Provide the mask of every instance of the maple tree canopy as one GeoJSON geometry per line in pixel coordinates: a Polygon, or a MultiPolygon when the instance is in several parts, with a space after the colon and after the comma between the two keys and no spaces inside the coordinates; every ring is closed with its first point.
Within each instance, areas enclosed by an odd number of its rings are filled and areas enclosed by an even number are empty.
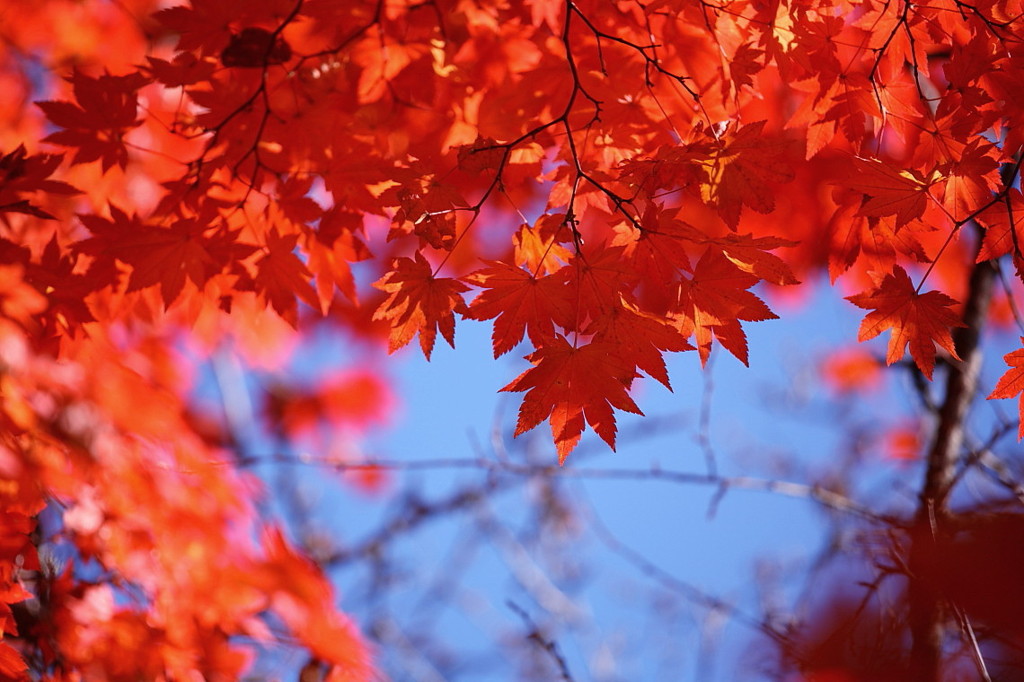
{"type": "MultiPolygon", "coordinates": [[[[747,324],[777,317],[755,290],[812,287],[823,271],[864,314],[858,341],[888,334],[887,364],[909,359],[930,379],[938,358],[958,359],[951,333],[960,323],[965,283],[975,263],[1011,264],[1018,280],[1024,272],[1024,208],[1019,179],[1024,130],[1024,9],[1020,0],[815,0],[649,0],[196,0],[176,7],[148,0],[99,3],[42,0],[0,6],[0,517],[0,673],[17,678],[31,665],[61,678],[103,670],[108,679],[235,678],[250,664],[250,641],[265,642],[282,626],[338,679],[369,679],[371,656],[353,625],[331,608],[327,579],[275,530],[256,530],[256,483],[232,461],[231,445],[188,406],[189,382],[175,367],[180,339],[205,350],[233,337],[257,358],[272,341],[321,319],[396,350],[416,341],[428,359],[440,338],[454,346],[458,324],[491,323],[495,357],[516,349],[531,365],[499,390],[521,395],[516,435],[548,422],[562,464],[588,427],[614,448],[616,411],[642,412],[629,390],[642,374],[670,386],[663,354],[690,351],[703,364],[717,346],[748,364],[747,324]],[[31,537],[46,501],[57,501],[61,537],[114,581],[82,580],[69,565],[48,572],[47,619],[17,621],[11,607],[43,591],[21,583],[18,569],[41,568],[31,537]],[[15,644],[19,627],[34,627],[38,649],[15,644]]],[[[988,397],[1024,399],[1024,348],[1006,355],[1007,371],[988,397]]]]}

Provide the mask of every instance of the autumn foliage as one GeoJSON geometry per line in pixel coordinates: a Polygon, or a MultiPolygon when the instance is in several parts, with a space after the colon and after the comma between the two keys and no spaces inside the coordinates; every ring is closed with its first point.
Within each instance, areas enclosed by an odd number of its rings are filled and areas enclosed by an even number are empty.
{"type": "MultiPolygon", "coordinates": [[[[954,337],[972,268],[991,262],[1009,279],[1024,276],[1024,206],[1019,185],[1024,126],[1024,9],[1019,0],[827,1],[553,0],[197,0],[176,6],[144,0],[113,3],[41,0],[0,4],[0,575],[0,675],[79,679],[233,679],[249,668],[256,652],[288,639],[337,680],[371,679],[371,655],[354,625],[335,609],[327,578],[256,511],[260,490],[230,433],[194,410],[179,354],[210,354],[231,338],[258,364],[305,327],[326,322],[395,351],[415,341],[427,358],[468,319],[492,324],[494,357],[515,351],[530,364],[500,390],[521,396],[516,436],[548,422],[562,464],[589,428],[614,449],[617,411],[642,413],[630,390],[643,375],[670,387],[664,355],[691,351],[699,364],[721,350],[750,363],[745,326],[777,317],[758,292],[814,286],[822,273],[865,313],[857,341],[888,335],[887,365],[910,360],[925,377],[960,359],[954,337]]],[[[281,390],[270,416],[292,434],[309,427],[312,413],[371,418],[338,380],[320,391],[281,390]]],[[[1006,355],[1006,375],[981,391],[993,399],[1024,398],[1023,348],[1006,355]]]]}

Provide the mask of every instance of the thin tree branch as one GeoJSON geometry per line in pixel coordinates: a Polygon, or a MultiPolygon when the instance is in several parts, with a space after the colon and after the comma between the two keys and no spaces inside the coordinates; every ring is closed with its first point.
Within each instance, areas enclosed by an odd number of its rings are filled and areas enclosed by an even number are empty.
{"type": "Polygon", "coordinates": [[[846,496],[821,485],[800,483],[792,481],[745,476],[723,476],[664,469],[659,467],[646,469],[578,468],[525,464],[481,458],[443,458],[405,461],[397,460],[376,460],[364,463],[344,463],[321,461],[311,457],[290,457],[283,455],[269,455],[261,457],[247,457],[241,464],[248,465],[269,461],[284,464],[325,467],[340,471],[356,471],[366,469],[383,469],[401,471],[458,469],[479,469],[495,473],[526,477],[543,476],[557,478],[623,480],[653,480],[682,485],[707,486],[717,488],[719,497],[732,489],[771,493],[815,502],[829,509],[887,525],[897,525],[901,522],[895,516],[878,513],[846,496]]]}
{"type": "Polygon", "coordinates": [[[507,601],[506,605],[521,618],[530,631],[527,635],[527,639],[535,643],[552,658],[559,671],[561,679],[566,682],[574,682],[566,661],[554,640],[545,637],[526,611],[512,601],[507,601]]]}
{"type": "Polygon", "coordinates": [[[987,316],[997,271],[990,261],[983,261],[972,268],[963,316],[964,327],[955,330],[953,337],[960,363],[952,359],[948,365],[944,396],[939,408],[935,434],[927,456],[926,469],[914,522],[913,542],[908,563],[911,576],[909,591],[909,622],[912,640],[910,662],[913,679],[922,682],[937,682],[941,679],[942,653],[946,617],[940,595],[921,577],[926,574],[938,539],[943,532],[949,516],[949,496],[956,477],[956,463],[963,444],[965,415],[977,389],[982,356],[979,346],[980,331],[987,316]]]}

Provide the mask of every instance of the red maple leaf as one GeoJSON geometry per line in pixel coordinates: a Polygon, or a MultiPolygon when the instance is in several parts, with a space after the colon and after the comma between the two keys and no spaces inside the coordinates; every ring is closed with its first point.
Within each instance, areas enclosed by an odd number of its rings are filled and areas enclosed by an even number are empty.
{"type": "Polygon", "coordinates": [[[928,190],[932,183],[925,180],[915,171],[898,169],[882,161],[857,157],[854,161],[855,175],[848,181],[847,186],[864,194],[865,199],[860,209],[860,216],[881,217],[895,215],[897,228],[922,216],[929,199],[928,190]]]}
{"type": "Polygon", "coordinates": [[[74,245],[74,250],[96,258],[88,271],[100,289],[104,282],[112,283],[118,279],[118,272],[113,263],[115,259],[132,267],[126,290],[131,292],[158,285],[166,308],[179,298],[187,278],[192,281],[200,291],[212,277],[255,251],[255,247],[235,242],[238,232],[209,227],[215,213],[212,207],[198,217],[178,219],[168,227],[148,225],[136,216],[129,217],[115,206],[110,205],[111,220],[92,215],[78,216],[94,235],[74,245]]]}
{"type": "Polygon", "coordinates": [[[617,349],[609,344],[593,343],[575,348],[560,334],[552,342],[526,357],[535,365],[500,390],[527,393],[520,408],[515,437],[530,430],[546,419],[550,422],[561,465],[576,446],[587,423],[614,450],[616,428],[613,407],[636,414],[643,414],[627,392],[632,380],[637,376],[630,363],[623,362],[615,353],[617,349]]]}
{"type": "MultiPolygon", "coordinates": [[[[744,86],[753,86],[752,77],[764,69],[764,51],[755,47],[749,43],[743,43],[738,46],[729,64],[729,71],[731,83],[734,91],[738,91],[744,86]]],[[[723,91],[728,88],[723,81],[723,91]]]]}
{"type": "Polygon", "coordinates": [[[1013,188],[1004,196],[1003,200],[995,203],[977,216],[977,221],[986,227],[982,244],[977,257],[978,262],[998,258],[1011,253],[1019,271],[1024,271],[1024,210],[1024,197],[1019,189],[1013,188]]]}
{"type": "Polygon", "coordinates": [[[492,337],[494,357],[498,357],[514,348],[527,333],[533,345],[538,346],[555,338],[555,324],[561,324],[571,316],[571,307],[567,298],[564,269],[553,274],[538,278],[521,268],[498,261],[489,261],[488,267],[475,271],[466,277],[465,281],[485,289],[471,303],[465,315],[468,319],[482,320],[495,319],[492,337]]]}
{"type": "Polygon", "coordinates": [[[701,198],[710,205],[715,206],[728,227],[735,229],[738,225],[741,207],[745,205],[759,213],[770,213],[775,207],[775,189],[772,185],[791,181],[795,176],[789,162],[794,146],[791,141],[762,134],[766,121],[759,121],[739,128],[721,148],[715,150],[703,164],[707,176],[701,187],[701,198]]]}
{"type": "Polygon", "coordinates": [[[216,70],[216,64],[211,60],[201,60],[190,52],[182,52],[175,55],[174,59],[170,61],[147,55],[148,66],[143,67],[151,74],[153,79],[171,88],[190,86],[203,81],[209,80],[216,70]]]}
{"type": "Polygon", "coordinates": [[[566,224],[564,214],[547,214],[538,219],[534,226],[524,224],[513,236],[515,262],[536,275],[550,274],[558,270],[571,259],[571,253],[558,241],[571,241],[571,233],[566,224]]]}
{"type": "Polygon", "coordinates": [[[622,247],[589,247],[573,258],[569,266],[565,269],[569,288],[568,298],[572,303],[574,310],[564,326],[574,329],[581,329],[619,305],[620,297],[632,290],[637,280],[637,275],[629,266],[622,247]]]}
{"type": "Polygon", "coordinates": [[[258,27],[246,27],[232,37],[227,47],[221,52],[220,57],[222,64],[227,67],[250,68],[264,68],[270,65],[280,65],[291,59],[292,53],[291,47],[282,37],[278,36],[265,29],[258,27]]]}
{"type": "Polygon", "coordinates": [[[33,264],[28,270],[26,280],[48,298],[49,304],[43,315],[48,334],[55,336],[61,332],[74,334],[84,323],[96,321],[85,301],[87,295],[95,290],[95,285],[86,275],[74,273],[77,257],[67,254],[62,254],[55,235],[46,246],[38,265],[33,264]]]}
{"type": "Polygon", "coordinates": [[[891,274],[886,275],[879,285],[874,289],[846,298],[859,307],[874,311],[865,316],[858,333],[858,341],[864,341],[876,337],[885,330],[892,329],[886,359],[890,365],[902,358],[909,342],[911,354],[922,373],[931,380],[935,362],[935,344],[939,345],[955,359],[959,360],[950,332],[951,327],[964,326],[955,312],[949,308],[957,302],[945,294],[935,291],[918,294],[905,270],[896,264],[891,274]]]}
{"type": "Polygon", "coordinates": [[[994,156],[996,146],[975,138],[963,150],[958,160],[941,165],[940,169],[945,177],[941,184],[944,185],[943,202],[947,210],[954,219],[961,220],[973,214],[978,208],[987,204],[998,189],[998,164],[994,156]]]}
{"type": "Polygon", "coordinates": [[[712,335],[745,365],[749,363],[746,336],[739,321],[761,321],[777,317],[766,304],[748,289],[758,282],[758,278],[743,270],[728,258],[720,247],[709,246],[695,266],[693,278],[679,283],[677,325],[685,336],[695,334],[702,365],[706,363],[710,354],[712,335]]]}
{"type": "Polygon", "coordinates": [[[374,320],[388,320],[392,326],[389,341],[389,352],[393,352],[409,343],[415,335],[419,334],[421,349],[429,361],[438,329],[450,346],[454,348],[455,319],[453,312],[465,314],[467,309],[461,294],[469,288],[454,278],[436,278],[430,265],[418,250],[413,259],[402,257],[394,260],[392,270],[373,285],[390,294],[374,314],[374,320]]]}
{"type": "Polygon", "coordinates": [[[480,174],[491,171],[497,170],[507,161],[508,153],[508,148],[498,145],[493,139],[478,137],[472,145],[460,145],[457,150],[458,165],[461,170],[474,174],[480,174]]]}
{"type": "Polygon", "coordinates": [[[359,235],[363,230],[363,217],[359,214],[333,208],[321,216],[315,233],[308,238],[304,245],[309,256],[308,267],[316,276],[316,288],[320,299],[322,311],[326,312],[333,302],[336,288],[353,303],[358,302],[355,279],[348,264],[372,258],[372,254],[359,235]]]}
{"type": "Polygon", "coordinates": [[[669,378],[662,354],[663,351],[679,352],[693,349],[680,330],[667,323],[663,317],[650,314],[623,299],[606,314],[597,320],[587,331],[594,333],[594,341],[612,347],[616,356],[631,363],[671,390],[669,378]]]}
{"type": "Polygon", "coordinates": [[[830,279],[834,283],[838,277],[848,270],[861,258],[867,261],[867,269],[876,272],[889,272],[896,263],[898,253],[924,263],[931,262],[916,235],[920,233],[912,225],[896,230],[896,217],[891,216],[882,218],[855,215],[856,207],[848,205],[838,210],[829,223],[832,233],[832,246],[828,254],[830,279]]]}
{"type": "MultiPolygon", "coordinates": [[[[1020,394],[1019,409],[1019,419],[1018,440],[1024,439],[1024,348],[1005,354],[1004,360],[1010,368],[1002,375],[993,391],[988,395],[986,399],[1012,398],[1020,394]]],[[[1024,343],[1024,337],[1021,337],[1021,342],[1024,343]]]]}
{"type": "Polygon", "coordinates": [[[790,267],[780,257],[768,252],[776,248],[797,246],[797,242],[774,237],[755,237],[751,235],[729,234],[724,237],[708,241],[721,247],[726,258],[743,271],[749,273],[762,280],[779,285],[792,285],[799,284],[790,267]]]}
{"type": "Polygon", "coordinates": [[[177,50],[197,50],[206,55],[218,53],[226,46],[232,37],[231,25],[253,20],[253,15],[258,15],[262,5],[255,3],[247,3],[242,0],[192,0],[189,4],[169,7],[161,10],[154,15],[155,19],[178,36],[177,50]]]}
{"type": "Polygon", "coordinates": [[[115,286],[120,279],[121,271],[115,262],[128,263],[131,247],[136,235],[144,233],[149,229],[138,215],[129,215],[114,204],[109,204],[110,219],[104,218],[94,214],[82,214],[77,217],[93,236],[71,245],[71,249],[74,254],[83,254],[92,258],[86,275],[94,282],[96,290],[108,286],[115,286]]]}
{"type": "Polygon", "coordinates": [[[137,117],[137,91],[148,83],[148,78],[137,72],[124,76],[103,75],[94,79],[76,70],[69,80],[72,84],[77,104],[65,101],[46,101],[36,102],[51,122],[64,129],[48,135],[44,141],[76,149],[72,164],[86,163],[100,159],[104,172],[116,164],[125,168],[128,158],[123,138],[126,132],[142,123],[137,117]]]}
{"type": "Polygon", "coordinates": [[[223,267],[215,260],[206,246],[204,233],[208,227],[193,220],[179,220],[168,228],[156,227],[137,235],[130,247],[125,249],[125,259],[133,266],[126,291],[133,291],[160,284],[164,307],[169,307],[180,295],[187,277],[201,290],[211,276],[223,267]]]}
{"type": "Polygon", "coordinates": [[[271,305],[277,313],[293,327],[297,327],[297,296],[314,309],[320,309],[320,301],[310,282],[312,275],[306,266],[293,252],[296,246],[298,235],[280,235],[274,227],[267,233],[266,254],[256,263],[257,271],[255,282],[257,290],[271,305]]]}
{"type": "Polygon", "coordinates": [[[676,217],[679,209],[675,208],[666,209],[659,204],[651,203],[645,209],[638,224],[624,222],[616,226],[616,233],[611,245],[623,247],[623,255],[636,270],[660,285],[675,278],[678,272],[692,270],[688,249],[705,238],[703,233],[676,217]]]}
{"type": "Polygon", "coordinates": [[[6,212],[27,214],[46,219],[54,219],[52,215],[29,201],[23,195],[40,191],[61,194],[71,194],[78,193],[77,189],[66,183],[49,178],[61,163],[63,157],[59,155],[44,154],[28,155],[24,146],[22,145],[7,154],[0,157],[0,215],[6,212]]]}
{"type": "MultiPolygon", "coordinates": [[[[28,666],[22,657],[20,653],[9,644],[0,641],[0,673],[4,678],[13,680],[24,679],[29,679],[27,674],[28,666]]],[[[8,606],[4,605],[4,611],[9,610],[8,606]]],[[[16,635],[16,629],[11,633],[16,635]]],[[[13,618],[9,619],[13,624],[13,618]]]]}

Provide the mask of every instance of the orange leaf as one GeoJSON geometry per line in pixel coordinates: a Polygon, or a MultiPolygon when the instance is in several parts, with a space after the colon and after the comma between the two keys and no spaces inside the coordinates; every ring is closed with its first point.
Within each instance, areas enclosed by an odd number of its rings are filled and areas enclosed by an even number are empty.
{"type": "Polygon", "coordinates": [[[20,263],[10,265],[0,265],[0,315],[26,325],[30,324],[31,317],[41,312],[47,307],[46,298],[25,281],[24,268],[20,263]]]}
{"type": "Polygon", "coordinates": [[[936,291],[918,294],[905,270],[897,264],[875,289],[846,298],[859,307],[873,311],[865,317],[859,329],[858,340],[863,341],[873,338],[888,329],[894,330],[889,342],[886,362],[891,365],[902,358],[908,343],[915,362],[925,376],[931,379],[935,363],[935,343],[941,346],[955,359],[959,360],[950,332],[951,327],[964,326],[955,312],[948,308],[958,302],[948,296],[936,291]]]}
{"type": "MultiPolygon", "coordinates": [[[[1020,422],[1018,434],[1018,440],[1024,439],[1024,348],[1005,354],[1004,360],[1010,368],[1003,375],[999,380],[995,388],[986,399],[1011,398],[1020,394],[1019,413],[1020,422]]],[[[1023,344],[1024,337],[1020,337],[1023,344]]]]}
{"type": "Polygon", "coordinates": [[[448,344],[454,348],[455,319],[452,312],[465,313],[467,309],[461,294],[469,288],[455,279],[435,277],[431,267],[421,253],[416,251],[415,260],[404,257],[395,259],[392,270],[373,285],[390,294],[374,314],[373,320],[388,320],[392,327],[389,340],[389,352],[393,352],[409,343],[415,334],[419,334],[421,349],[429,361],[438,329],[448,344]]]}
{"type": "Polygon", "coordinates": [[[622,362],[613,354],[614,346],[601,343],[593,343],[577,348],[570,345],[560,334],[551,345],[544,346],[527,357],[535,366],[527,370],[500,391],[527,392],[520,410],[515,437],[529,430],[549,418],[561,465],[578,443],[586,423],[614,450],[616,426],[612,407],[636,414],[643,414],[626,390],[637,375],[630,365],[622,362]]]}
{"type": "Polygon", "coordinates": [[[515,253],[515,262],[533,273],[540,274],[551,274],[559,269],[570,260],[571,254],[566,248],[558,243],[560,233],[570,232],[566,226],[564,214],[543,215],[533,227],[523,224],[513,237],[515,253]]]}

